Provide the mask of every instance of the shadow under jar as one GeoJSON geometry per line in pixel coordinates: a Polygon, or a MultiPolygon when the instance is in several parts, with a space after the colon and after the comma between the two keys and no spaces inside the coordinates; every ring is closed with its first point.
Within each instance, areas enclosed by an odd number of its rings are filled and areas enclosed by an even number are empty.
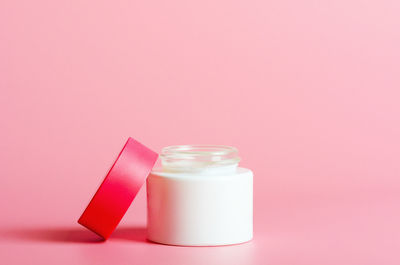
{"type": "Polygon", "coordinates": [[[188,246],[211,246],[235,244],[241,243],[251,240],[253,236],[253,173],[249,169],[238,167],[240,159],[236,148],[227,146],[195,145],[183,145],[164,148],[160,156],[162,166],[153,170],[147,179],[148,223],[147,238],[152,241],[165,244],[188,246]]]}

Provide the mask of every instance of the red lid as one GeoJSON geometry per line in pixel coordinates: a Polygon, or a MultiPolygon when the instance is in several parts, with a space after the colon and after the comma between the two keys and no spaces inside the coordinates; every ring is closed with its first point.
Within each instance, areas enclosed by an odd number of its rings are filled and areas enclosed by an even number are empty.
{"type": "Polygon", "coordinates": [[[78,221],[79,223],[106,239],[110,236],[124,215],[152,169],[159,155],[132,138],[129,138],[117,159],[87,207],[78,221]]]}

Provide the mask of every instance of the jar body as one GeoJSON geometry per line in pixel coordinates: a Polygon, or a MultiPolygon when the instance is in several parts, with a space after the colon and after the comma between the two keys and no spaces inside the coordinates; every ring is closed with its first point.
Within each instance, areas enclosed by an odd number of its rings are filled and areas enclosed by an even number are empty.
{"type": "Polygon", "coordinates": [[[148,240],[164,244],[191,246],[211,246],[235,244],[241,243],[251,240],[253,236],[253,172],[248,169],[237,167],[232,170],[211,171],[206,173],[180,172],[169,172],[162,169],[154,169],[147,179],[147,199],[148,205],[147,226],[148,240]]]}

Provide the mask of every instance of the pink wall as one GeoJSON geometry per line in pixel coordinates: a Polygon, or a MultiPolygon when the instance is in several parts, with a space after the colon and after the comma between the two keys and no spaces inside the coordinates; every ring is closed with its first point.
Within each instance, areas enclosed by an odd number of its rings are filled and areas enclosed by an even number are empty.
{"type": "MultiPolygon", "coordinates": [[[[357,258],[378,248],[375,258],[384,257],[395,264],[395,256],[390,255],[394,243],[400,243],[399,218],[400,164],[400,5],[397,0],[347,1],[229,0],[119,1],[20,1],[2,0],[0,4],[0,148],[2,217],[0,221],[3,227],[64,225],[73,228],[81,212],[128,136],[132,136],[159,152],[163,146],[174,144],[227,144],[239,147],[243,165],[255,171],[255,215],[256,239],[275,238],[268,232],[287,231],[295,234],[306,229],[302,224],[309,224],[313,217],[298,218],[299,207],[308,207],[321,223],[339,223],[321,229],[332,230],[327,238],[337,235],[337,231],[348,231],[337,240],[362,240],[357,258]],[[354,209],[360,209],[360,202],[365,208],[365,218],[354,217],[349,227],[345,218],[355,211],[342,207],[355,204],[354,209]],[[357,230],[364,219],[372,219],[363,230],[357,230]],[[368,206],[379,201],[376,211],[368,212],[368,206]],[[320,216],[323,205],[335,205],[320,216]],[[376,231],[371,238],[365,235],[365,231],[376,231]],[[378,233],[385,226],[389,235],[378,233]]],[[[145,219],[145,194],[143,189],[123,222],[143,224],[145,219]]],[[[285,243],[281,234],[280,243],[270,242],[270,246],[296,246],[296,240],[285,243]]],[[[278,261],[293,263],[283,251],[281,256],[272,256],[278,261]]],[[[308,232],[318,238],[319,231],[313,225],[308,232]]],[[[296,251],[290,251],[294,261],[300,261],[296,251]]],[[[16,251],[10,246],[10,260],[16,251]]],[[[328,247],[321,260],[331,253],[328,247]]],[[[303,256],[305,264],[313,264],[303,256]]]]}

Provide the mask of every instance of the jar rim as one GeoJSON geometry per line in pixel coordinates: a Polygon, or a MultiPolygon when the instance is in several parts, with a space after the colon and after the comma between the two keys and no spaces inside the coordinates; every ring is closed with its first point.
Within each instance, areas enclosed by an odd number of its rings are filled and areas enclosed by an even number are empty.
{"type": "Polygon", "coordinates": [[[165,156],[173,154],[195,154],[200,156],[217,155],[225,155],[229,154],[238,153],[238,152],[237,148],[231,146],[223,145],[174,145],[172,146],[168,146],[163,148],[162,151],[161,156],[165,156]]]}
{"type": "Polygon", "coordinates": [[[217,167],[233,165],[237,165],[239,163],[240,159],[238,155],[238,149],[232,146],[220,145],[176,145],[163,148],[160,156],[163,167],[178,169],[188,169],[217,167]]]}

